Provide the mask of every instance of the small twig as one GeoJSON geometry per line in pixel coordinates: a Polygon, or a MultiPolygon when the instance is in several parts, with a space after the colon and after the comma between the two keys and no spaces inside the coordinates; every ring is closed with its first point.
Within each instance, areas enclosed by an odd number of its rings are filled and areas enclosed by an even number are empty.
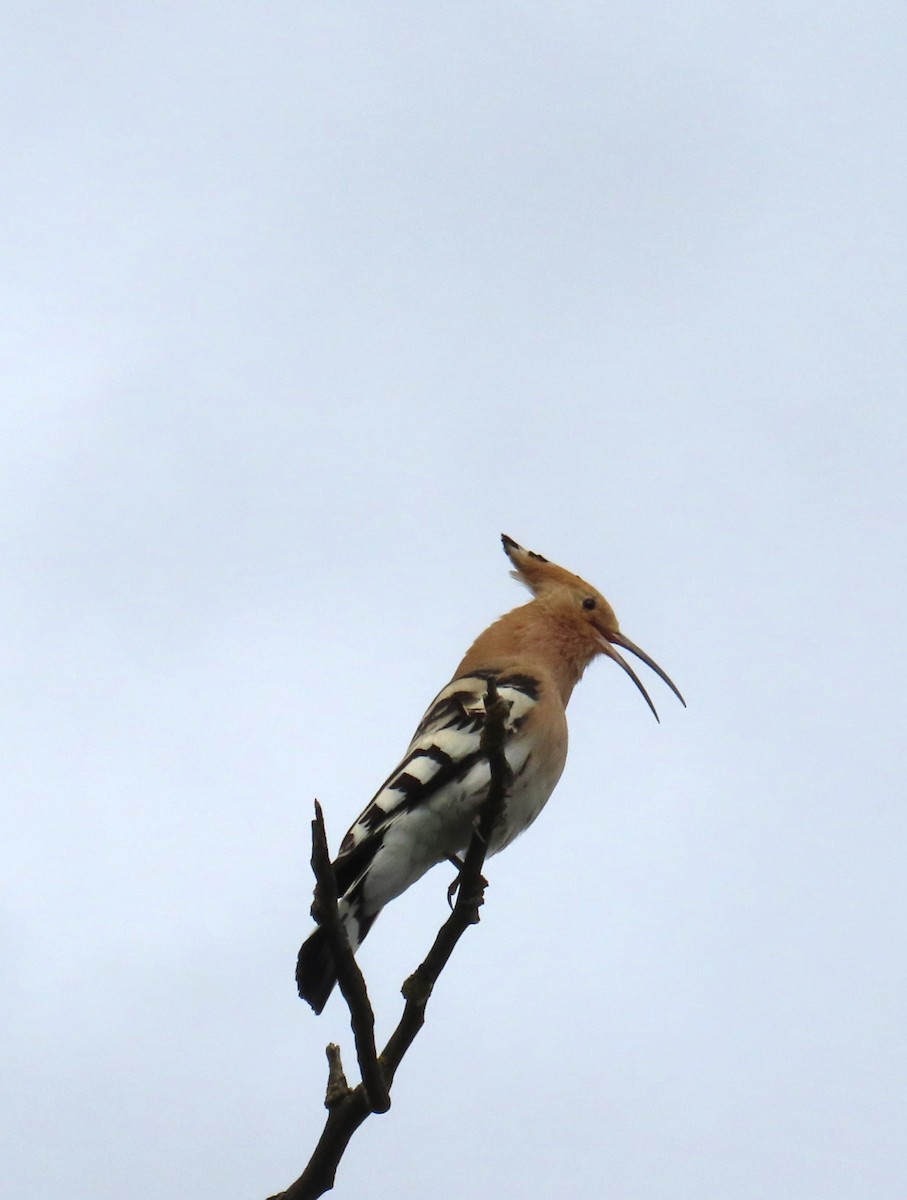
{"type": "MultiPolygon", "coordinates": [[[[481,873],[495,826],[501,818],[513,776],[505,755],[505,723],[510,707],[500,699],[493,679],[489,679],[485,699],[486,718],[480,743],[490,765],[489,793],[483,802],[460,870],[458,891],[453,910],[438,933],[428,955],[403,985],[404,1012],[379,1058],[367,1063],[370,1071],[377,1066],[387,1095],[400,1063],[424,1023],[426,1006],[439,976],[467,927],[478,922],[486,885],[481,873]]],[[[343,1093],[346,1083],[337,1047],[329,1047],[328,1117],[317,1146],[303,1174],[285,1191],[270,1200],[315,1200],[333,1187],[338,1165],[356,1129],[375,1111],[373,1092],[366,1087],[366,1064],[360,1055],[363,1083],[343,1093]]],[[[359,1054],[359,1034],[363,1033],[366,1051],[374,1056],[374,1019],[361,973],[356,965],[337,912],[336,897],[320,806],[316,805],[316,820],[313,824],[313,866],[321,893],[318,898],[319,917],[330,937],[341,989],[349,1007],[359,1054]],[[351,963],[362,989],[360,995],[348,969],[351,963]],[[319,854],[315,849],[316,836],[319,842],[319,854]],[[345,975],[350,987],[343,986],[345,975]],[[329,885],[322,889],[323,878],[329,885]]]]}
{"type": "Polygon", "coordinates": [[[371,1111],[386,1112],[390,1106],[388,1087],[377,1055],[374,1032],[375,1020],[363,976],[356,962],[338,911],[336,882],[331,864],[321,806],[316,799],[312,833],[313,844],[311,864],[317,882],[314,908],[316,919],[327,933],[337,972],[339,987],[347,1003],[363,1082],[371,1111]]]}
{"type": "Polygon", "coordinates": [[[329,1066],[329,1072],[325,1100],[325,1106],[329,1110],[348,1096],[351,1091],[343,1069],[339,1045],[330,1042],[326,1048],[326,1054],[329,1066]]]}

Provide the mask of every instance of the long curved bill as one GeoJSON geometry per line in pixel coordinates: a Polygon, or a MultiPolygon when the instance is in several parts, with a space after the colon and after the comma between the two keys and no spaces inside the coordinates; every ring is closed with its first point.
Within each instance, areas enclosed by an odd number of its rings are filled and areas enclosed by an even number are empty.
{"type": "Polygon", "coordinates": [[[616,632],[608,639],[599,634],[599,639],[603,652],[620,666],[630,677],[642,695],[656,719],[660,720],[652,700],[636,673],[627,661],[615,648],[615,643],[630,652],[644,663],[662,679],[686,708],[686,703],[680,691],[662,668],[647,654],[622,633],[616,632]]]}

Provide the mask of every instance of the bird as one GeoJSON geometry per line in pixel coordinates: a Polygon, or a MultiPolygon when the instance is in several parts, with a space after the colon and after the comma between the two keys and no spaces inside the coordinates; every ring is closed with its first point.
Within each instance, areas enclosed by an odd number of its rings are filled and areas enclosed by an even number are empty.
{"type": "MultiPolygon", "coordinates": [[[[503,748],[512,776],[503,811],[489,838],[488,855],[504,849],[537,818],[559,780],[566,762],[568,736],[565,707],[587,666],[600,655],[611,659],[631,678],[658,721],[657,711],[645,687],[619,649],[629,652],[656,673],[685,706],[684,698],[664,670],[621,631],[614,610],[601,593],[587,582],[504,534],[500,537],[515,579],[530,590],[531,600],[500,617],[474,640],[448,682],[431,702],[401,760],[343,838],[332,867],[337,889],[339,914],[352,951],[356,953],[382,909],[438,863],[458,857],[467,846],[489,788],[491,769],[481,742],[486,715],[485,699],[490,679],[506,707],[503,748]]],[[[303,944],[298,954],[296,979],[300,996],[320,1014],[336,984],[336,972],[327,933],[320,924],[303,944]]]]}

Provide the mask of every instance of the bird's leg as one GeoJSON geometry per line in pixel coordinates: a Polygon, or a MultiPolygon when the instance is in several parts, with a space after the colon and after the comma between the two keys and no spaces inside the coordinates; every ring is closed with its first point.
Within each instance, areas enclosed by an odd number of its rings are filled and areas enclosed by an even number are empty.
{"type": "Polygon", "coordinates": [[[447,892],[447,896],[449,907],[452,911],[454,906],[453,901],[460,884],[460,873],[463,867],[463,860],[456,855],[449,855],[447,861],[457,868],[458,873],[450,885],[447,892]]]}
{"type": "MultiPolygon", "coordinates": [[[[446,860],[457,868],[458,874],[449,886],[447,893],[448,903],[452,911],[454,904],[454,897],[460,886],[460,871],[461,873],[465,862],[457,855],[452,855],[446,860]]],[[[480,891],[484,891],[488,884],[484,876],[480,876],[478,882],[480,891]]]]}

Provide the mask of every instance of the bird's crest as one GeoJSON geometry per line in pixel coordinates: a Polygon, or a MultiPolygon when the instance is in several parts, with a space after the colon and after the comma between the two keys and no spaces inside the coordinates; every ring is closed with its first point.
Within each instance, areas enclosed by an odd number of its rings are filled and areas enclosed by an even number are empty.
{"type": "Polygon", "coordinates": [[[524,585],[536,596],[547,585],[555,583],[588,586],[577,576],[535,552],[524,548],[506,534],[502,534],[501,539],[504,550],[514,568],[510,573],[513,578],[524,585]]]}

